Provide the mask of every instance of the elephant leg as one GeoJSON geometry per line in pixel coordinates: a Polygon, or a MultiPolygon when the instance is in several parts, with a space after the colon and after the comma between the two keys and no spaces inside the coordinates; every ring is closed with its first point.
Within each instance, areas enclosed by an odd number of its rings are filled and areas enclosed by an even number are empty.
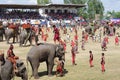
{"type": "Polygon", "coordinates": [[[54,67],[54,62],[50,62],[52,63],[48,63],[48,76],[51,76],[52,75],[53,65],[54,67]]]}
{"type": "Polygon", "coordinates": [[[9,37],[7,37],[7,38],[6,41],[7,39],[7,44],[9,44],[9,37]]]}
{"type": "Polygon", "coordinates": [[[15,36],[13,36],[13,43],[15,43],[15,36]]]}
{"type": "Polygon", "coordinates": [[[23,38],[20,38],[19,45],[20,46],[22,46],[23,42],[24,44],[23,38]]]}
{"type": "Polygon", "coordinates": [[[48,61],[46,61],[47,69],[47,75],[48,73],[48,61]]]}
{"type": "Polygon", "coordinates": [[[32,45],[32,37],[30,37],[29,40],[30,45],[32,45]]]}
{"type": "Polygon", "coordinates": [[[1,41],[3,41],[3,34],[1,37],[1,41]]]}
{"type": "Polygon", "coordinates": [[[33,72],[34,70],[33,74],[34,72],[34,78],[37,79],[39,78],[38,71],[39,63],[37,63],[33,65],[33,69],[34,67],[33,72]]]}
{"type": "Polygon", "coordinates": [[[18,36],[16,36],[16,41],[18,44],[18,36]]]}
{"type": "Polygon", "coordinates": [[[36,80],[37,79],[39,78],[38,73],[39,61],[37,61],[34,59],[35,60],[31,61],[32,73],[32,74],[36,80]]]}

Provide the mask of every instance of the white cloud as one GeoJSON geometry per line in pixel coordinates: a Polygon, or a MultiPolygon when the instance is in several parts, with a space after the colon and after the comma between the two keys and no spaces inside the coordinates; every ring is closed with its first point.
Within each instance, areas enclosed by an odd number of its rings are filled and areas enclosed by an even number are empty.
{"type": "Polygon", "coordinates": [[[0,4],[37,4],[37,0],[0,0],[0,4]]]}
{"type": "Polygon", "coordinates": [[[27,1],[32,4],[37,4],[37,0],[32,0],[28,1],[28,0],[27,1]]]}
{"type": "Polygon", "coordinates": [[[13,3],[15,1],[11,0],[6,0],[6,3],[13,3]]]}
{"type": "Polygon", "coordinates": [[[120,11],[120,7],[119,9],[120,5],[120,0],[100,0],[102,1],[105,8],[105,12],[108,11],[113,11],[111,10],[120,11]]]}

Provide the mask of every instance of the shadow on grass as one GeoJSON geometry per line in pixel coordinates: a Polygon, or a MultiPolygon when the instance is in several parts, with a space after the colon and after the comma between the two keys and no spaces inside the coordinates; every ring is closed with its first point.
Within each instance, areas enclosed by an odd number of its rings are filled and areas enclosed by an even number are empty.
{"type": "MultiPolygon", "coordinates": [[[[46,76],[47,75],[47,71],[42,71],[44,72],[38,72],[39,77],[46,76]]],[[[66,74],[69,72],[65,69],[64,68],[63,75],[64,77],[65,75],[66,74]]],[[[52,74],[53,76],[56,75],[56,71],[52,71],[52,74]]]]}

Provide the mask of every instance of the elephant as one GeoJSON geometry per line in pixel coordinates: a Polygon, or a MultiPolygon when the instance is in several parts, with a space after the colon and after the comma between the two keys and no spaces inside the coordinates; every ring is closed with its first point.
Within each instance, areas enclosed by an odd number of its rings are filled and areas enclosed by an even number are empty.
{"type": "Polygon", "coordinates": [[[0,28],[0,41],[3,41],[3,37],[5,33],[5,29],[4,28],[0,28]]]}
{"type": "MultiPolygon", "coordinates": [[[[14,74],[13,70],[13,66],[12,62],[6,59],[6,60],[2,57],[0,57],[1,59],[0,58],[0,63],[3,63],[1,64],[0,65],[0,80],[11,80],[16,74],[17,77],[21,77],[22,79],[23,80],[28,80],[27,70],[24,64],[21,60],[17,60],[16,63],[17,69],[18,67],[18,72],[14,74]]],[[[0,54],[0,56],[1,56],[1,55],[0,54]]]]}
{"type": "Polygon", "coordinates": [[[52,75],[52,71],[54,64],[54,58],[57,57],[62,60],[65,60],[65,52],[63,46],[61,45],[46,43],[44,44],[44,43],[37,46],[33,46],[30,50],[27,55],[27,62],[28,60],[30,64],[32,69],[32,77],[33,75],[35,79],[38,79],[39,78],[38,73],[38,71],[39,63],[44,62],[46,62],[47,68],[47,72],[48,76],[51,76],[52,75]]]}
{"type": "Polygon", "coordinates": [[[3,35],[5,34],[5,30],[3,24],[2,20],[1,22],[0,20],[0,41],[3,41],[3,35]]]}
{"type": "Polygon", "coordinates": [[[32,37],[35,36],[35,31],[34,33],[31,29],[30,33],[26,33],[28,32],[26,30],[22,30],[19,37],[20,38],[19,45],[19,46],[23,46],[23,43],[25,46],[27,42],[29,39],[30,45],[32,45],[32,37]]]}
{"type": "Polygon", "coordinates": [[[7,41],[8,44],[11,37],[12,39],[13,37],[13,43],[15,43],[15,39],[16,37],[16,42],[18,42],[18,37],[19,33],[17,28],[16,30],[10,29],[5,29],[5,37],[7,41]]]}

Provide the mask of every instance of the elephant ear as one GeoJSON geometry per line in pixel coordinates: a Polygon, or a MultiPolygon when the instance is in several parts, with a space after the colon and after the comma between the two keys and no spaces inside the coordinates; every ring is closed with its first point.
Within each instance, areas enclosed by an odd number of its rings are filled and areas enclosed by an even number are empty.
{"type": "Polygon", "coordinates": [[[59,45],[57,45],[56,50],[56,56],[58,57],[59,55],[59,57],[63,55],[64,51],[63,46],[59,45]]]}

